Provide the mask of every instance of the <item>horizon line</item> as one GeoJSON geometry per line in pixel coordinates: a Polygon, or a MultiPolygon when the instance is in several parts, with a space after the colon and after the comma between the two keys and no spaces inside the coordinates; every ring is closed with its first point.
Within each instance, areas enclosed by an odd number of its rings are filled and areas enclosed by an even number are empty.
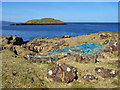
{"type": "MultiPolygon", "coordinates": [[[[64,21],[62,22],[71,23],[120,23],[120,21],[64,21]]],[[[22,22],[10,21],[3,20],[1,21],[0,22],[7,22],[20,23],[24,23],[22,22]]]]}

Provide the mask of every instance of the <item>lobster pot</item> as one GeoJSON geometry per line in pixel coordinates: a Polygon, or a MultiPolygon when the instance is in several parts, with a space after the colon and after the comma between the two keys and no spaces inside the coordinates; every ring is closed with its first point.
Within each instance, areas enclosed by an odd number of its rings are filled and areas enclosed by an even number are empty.
{"type": "Polygon", "coordinates": [[[104,53],[103,55],[102,51],[98,50],[100,51],[98,51],[95,53],[94,54],[94,55],[98,55],[98,58],[104,58],[104,53]]]}
{"type": "Polygon", "coordinates": [[[69,51],[72,55],[73,54],[80,53],[78,54],[83,53],[84,53],[82,48],[77,48],[79,49],[76,48],[72,49],[74,48],[70,48],[69,51]]]}
{"type": "Polygon", "coordinates": [[[85,56],[87,57],[87,62],[91,62],[95,63],[97,60],[97,56],[95,55],[89,55],[85,56]]]}
{"type": "Polygon", "coordinates": [[[75,48],[70,48],[71,51],[75,52],[79,52],[83,53],[83,49],[79,47],[80,48],[77,47],[75,48]]]}
{"type": "Polygon", "coordinates": [[[58,63],[60,64],[57,63],[53,65],[49,70],[47,74],[47,77],[50,78],[51,78],[56,81],[68,83],[72,82],[73,80],[78,78],[77,73],[78,73],[76,68],[75,68],[72,66],[68,65],[64,63],[58,63]]]}
{"type": "Polygon", "coordinates": [[[69,59],[77,62],[81,62],[80,63],[84,61],[84,57],[83,59],[82,54],[76,53],[77,54],[73,54],[68,57],[69,59]]]}
{"type": "Polygon", "coordinates": [[[92,62],[96,63],[97,61],[98,55],[96,54],[92,55],[94,54],[78,54],[77,52],[77,54],[69,56],[68,58],[71,60],[81,63],[83,62],[86,63],[92,62]]]}
{"type": "Polygon", "coordinates": [[[30,61],[34,62],[34,63],[38,62],[36,63],[49,64],[53,64],[57,62],[58,58],[57,56],[35,56],[29,55],[30,61]]]}

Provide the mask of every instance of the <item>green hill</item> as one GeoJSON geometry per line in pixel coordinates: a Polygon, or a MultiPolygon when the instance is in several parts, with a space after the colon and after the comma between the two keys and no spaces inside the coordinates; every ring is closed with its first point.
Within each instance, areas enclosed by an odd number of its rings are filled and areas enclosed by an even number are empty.
{"type": "Polygon", "coordinates": [[[29,20],[26,22],[18,24],[9,24],[12,25],[64,25],[65,23],[59,20],[51,18],[43,18],[41,19],[37,19],[29,20]]]}
{"type": "Polygon", "coordinates": [[[62,22],[62,21],[51,18],[45,18],[41,19],[38,19],[30,20],[24,23],[27,24],[64,24],[64,22],[62,22]]]}

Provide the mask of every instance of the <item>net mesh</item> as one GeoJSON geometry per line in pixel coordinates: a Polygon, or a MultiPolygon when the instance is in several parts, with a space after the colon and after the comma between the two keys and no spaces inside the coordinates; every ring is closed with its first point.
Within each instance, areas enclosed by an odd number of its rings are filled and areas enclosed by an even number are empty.
{"type": "Polygon", "coordinates": [[[50,53],[49,52],[47,56],[36,56],[28,55],[29,58],[34,58],[35,59],[36,58],[42,60],[42,62],[47,61],[52,61],[50,60],[57,62],[58,60],[58,53],[68,53],[72,56],[78,57],[76,56],[78,53],[79,57],[84,56],[82,57],[87,56],[87,58],[90,57],[95,59],[96,57],[96,55],[102,55],[103,53],[99,50],[102,48],[106,48],[104,46],[98,43],[89,42],[89,45],[88,43],[86,44],[79,45],[65,48],[61,49],[57,49],[50,53]]]}
{"type": "Polygon", "coordinates": [[[97,53],[99,49],[103,48],[104,46],[100,44],[94,43],[90,42],[92,43],[87,44],[77,45],[78,46],[69,47],[62,49],[58,49],[54,50],[51,54],[50,52],[49,55],[54,55],[52,54],[56,55],[58,53],[65,52],[63,53],[68,53],[77,52],[86,54],[93,53],[97,53]]]}

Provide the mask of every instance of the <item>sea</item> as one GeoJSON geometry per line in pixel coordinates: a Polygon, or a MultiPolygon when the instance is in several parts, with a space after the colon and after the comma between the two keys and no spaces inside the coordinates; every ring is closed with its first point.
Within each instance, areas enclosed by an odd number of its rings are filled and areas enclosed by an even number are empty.
{"type": "Polygon", "coordinates": [[[88,34],[88,35],[92,33],[96,33],[104,31],[107,31],[118,32],[118,23],[83,23],[75,22],[77,23],[70,22],[66,22],[66,25],[22,25],[14,26],[10,26],[10,23],[2,23],[2,35],[16,35],[23,38],[24,41],[27,41],[32,40],[36,38],[53,38],[57,37],[60,38],[65,35],[70,35],[72,37],[81,36],[79,35],[84,35],[88,34]]]}

